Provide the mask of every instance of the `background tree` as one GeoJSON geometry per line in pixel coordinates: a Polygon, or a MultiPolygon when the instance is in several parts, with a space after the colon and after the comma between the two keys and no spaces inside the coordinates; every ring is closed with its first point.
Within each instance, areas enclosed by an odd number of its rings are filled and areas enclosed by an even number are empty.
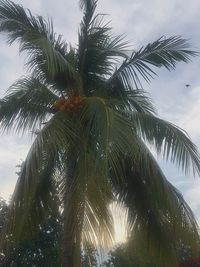
{"type": "MultiPolygon", "coordinates": [[[[30,267],[28,266],[42,267],[46,266],[53,267],[61,267],[60,258],[60,252],[59,248],[60,236],[59,236],[61,224],[61,215],[52,211],[48,212],[47,216],[43,222],[40,226],[39,231],[33,236],[29,236],[29,233],[23,232],[24,236],[24,239],[16,242],[12,234],[7,236],[9,249],[9,254],[8,256],[5,250],[1,250],[0,266],[5,267],[30,267]]],[[[9,210],[9,206],[4,200],[0,200],[0,226],[2,232],[3,225],[7,222],[7,218],[9,210]]]]}
{"type": "MultiPolygon", "coordinates": [[[[18,242],[14,242],[12,236],[9,237],[10,246],[10,250],[9,257],[6,257],[5,251],[0,251],[0,266],[5,267],[28,267],[32,266],[39,267],[61,267],[60,256],[59,241],[60,243],[60,229],[62,222],[61,213],[55,213],[52,211],[47,214],[47,217],[44,222],[40,227],[39,231],[33,238],[27,239],[27,238],[22,241],[18,242]]],[[[97,251],[91,246],[88,246],[88,250],[86,254],[83,250],[81,256],[81,262],[83,267],[98,267],[98,260],[99,256],[97,251]]],[[[0,198],[0,229],[2,230],[6,222],[9,209],[9,204],[4,200],[0,198]]]]}
{"type": "Polygon", "coordinates": [[[99,262],[99,254],[98,252],[93,246],[89,245],[88,248],[87,252],[83,251],[82,250],[81,259],[82,267],[98,267],[99,265],[98,260],[99,262]]]}
{"type": "MultiPolygon", "coordinates": [[[[33,14],[14,2],[0,0],[0,31],[7,35],[9,44],[18,41],[20,52],[27,55],[26,65],[29,76],[23,77],[14,83],[0,102],[0,121],[2,130],[14,129],[18,132],[30,131],[37,134],[22,168],[9,209],[7,226],[3,233],[11,232],[15,240],[23,240],[23,233],[27,228],[33,237],[45,216],[45,212],[55,204],[52,192],[58,182],[58,196],[60,203],[56,208],[62,212],[63,225],[61,234],[62,238],[62,267],[81,266],[81,246],[87,252],[89,242],[97,247],[107,245],[113,241],[113,224],[109,206],[112,201],[116,201],[127,208],[130,232],[138,231],[143,234],[143,239],[149,242],[158,262],[162,261],[167,265],[177,265],[177,256],[174,252],[175,240],[182,239],[195,249],[198,243],[197,227],[193,214],[181,195],[167,180],[147,146],[150,142],[158,153],[162,153],[165,159],[171,160],[187,173],[191,170],[199,175],[200,169],[199,155],[195,146],[183,131],[170,123],[158,118],[150,101],[142,89],[141,80],[149,81],[155,74],[155,68],[165,67],[169,70],[174,69],[177,62],[187,62],[195,53],[189,50],[187,42],[180,37],[161,38],[136,51],[132,51],[122,36],[114,36],[109,25],[104,20],[104,15],[95,14],[97,0],[81,0],[80,5],[84,14],[79,30],[78,47],[73,47],[65,42],[61,35],[55,35],[52,21],[33,14]]],[[[2,246],[6,245],[6,238],[1,238],[2,246]]]]}
{"type": "MultiPolygon", "coordinates": [[[[128,239],[126,243],[120,244],[116,246],[109,252],[107,258],[100,266],[103,267],[155,267],[159,266],[160,267],[165,266],[162,263],[158,265],[155,256],[149,248],[148,250],[148,243],[141,241],[142,236],[136,234],[135,238],[128,239]]],[[[199,252],[195,256],[190,247],[184,244],[178,239],[175,248],[179,264],[178,267],[200,267],[200,261],[199,252]]]]}
{"type": "Polygon", "coordinates": [[[127,248],[125,245],[121,245],[109,252],[108,257],[108,259],[101,264],[101,267],[136,267],[140,266],[138,259],[133,250],[130,254],[130,250],[127,250],[127,248]]]}

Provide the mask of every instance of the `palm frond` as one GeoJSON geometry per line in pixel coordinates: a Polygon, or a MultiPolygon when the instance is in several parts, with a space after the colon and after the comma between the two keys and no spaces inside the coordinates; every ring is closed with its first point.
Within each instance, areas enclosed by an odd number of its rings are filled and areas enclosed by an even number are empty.
{"type": "Polygon", "coordinates": [[[100,169],[94,164],[95,158],[92,151],[86,146],[85,139],[81,137],[81,142],[79,146],[74,148],[66,159],[66,166],[65,177],[63,182],[64,190],[64,216],[65,228],[64,232],[65,236],[64,239],[68,247],[68,253],[74,257],[77,252],[80,253],[80,245],[81,243],[86,253],[87,253],[88,244],[92,245],[97,249],[104,247],[112,242],[112,222],[108,207],[109,203],[111,200],[112,194],[108,186],[108,180],[106,179],[104,170],[100,169]],[[77,156],[74,162],[74,152],[79,155],[77,156]]]}
{"type": "Polygon", "coordinates": [[[13,195],[12,201],[10,207],[10,211],[8,216],[9,222],[7,226],[7,231],[12,233],[14,239],[17,243],[21,240],[29,239],[36,235],[38,231],[41,224],[48,218],[48,213],[53,209],[58,211],[59,201],[56,195],[56,186],[54,178],[55,170],[55,165],[56,155],[47,155],[44,151],[41,157],[40,168],[37,173],[37,182],[33,180],[36,178],[29,175],[29,181],[27,181],[27,176],[28,161],[25,162],[13,195]]]}
{"type": "Polygon", "coordinates": [[[116,110],[113,109],[108,100],[100,97],[89,97],[85,99],[85,103],[84,107],[80,116],[81,123],[83,124],[83,130],[87,146],[92,148],[94,152],[94,159],[93,163],[96,167],[101,166],[101,169],[104,169],[106,173],[109,173],[109,167],[117,174],[117,176],[120,180],[123,175],[122,167],[118,163],[118,159],[123,155],[130,155],[135,158],[136,151],[139,151],[138,146],[138,138],[137,134],[133,131],[130,120],[123,116],[116,110]]]}
{"type": "Polygon", "coordinates": [[[168,260],[171,260],[170,265],[175,263],[177,258],[176,257],[175,250],[177,243],[181,240],[192,247],[197,250],[199,240],[197,230],[197,225],[193,214],[181,195],[166,179],[164,175],[148,150],[140,143],[140,156],[133,162],[131,158],[122,157],[119,160],[124,169],[124,180],[120,184],[117,179],[113,175],[112,180],[118,194],[118,201],[123,203],[128,208],[129,216],[129,229],[133,228],[133,232],[140,232],[145,245],[152,254],[156,257],[157,263],[160,262],[168,264],[168,260]]]}
{"type": "MultiPolygon", "coordinates": [[[[177,250],[181,242],[192,248],[190,249],[197,255],[199,247],[199,242],[197,228],[197,224],[195,220],[195,217],[180,193],[171,190],[168,193],[173,200],[173,205],[178,207],[174,214],[169,211],[164,209],[159,211],[159,213],[155,212],[155,210],[148,210],[146,215],[146,219],[137,217],[135,224],[133,228],[133,236],[139,234],[143,240],[143,244],[146,248],[150,257],[154,258],[156,264],[160,263],[166,266],[177,266],[178,264],[177,250]],[[174,193],[174,199],[172,195],[173,195],[174,193]]],[[[154,209],[160,209],[159,205],[154,209]]]]}
{"type": "Polygon", "coordinates": [[[37,79],[30,77],[25,77],[17,81],[8,89],[8,93],[5,97],[0,100],[0,118],[1,126],[2,130],[9,130],[13,128],[18,132],[23,132],[27,130],[34,132],[39,129],[44,121],[45,123],[47,119],[53,112],[52,105],[58,97],[53,92],[51,87],[41,82],[37,79]]]}
{"type": "Polygon", "coordinates": [[[91,243],[98,249],[105,249],[105,247],[112,246],[113,242],[113,225],[112,216],[109,209],[109,204],[112,200],[112,194],[111,185],[110,185],[105,172],[103,169],[96,168],[93,163],[95,159],[89,154],[91,169],[87,177],[87,186],[86,201],[87,205],[86,205],[84,221],[83,228],[84,229],[83,234],[84,244],[91,243]]]}
{"type": "Polygon", "coordinates": [[[155,68],[165,67],[169,70],[175,69],[177,62],[188,62],[191,56],[195,56],[197,54],[193,51],[189,50],[189,45],[186,40],[178,36],[167,38],[162,37],[153,43],[149,43],[146,47],[142,47],[139,51],[133,52],[129,59],[125,59],[121,66],[116,70],[110,79],[110,82],[116,79],[120,79],[123,83],[126,88],[142,88],[141,78],[148,82],[150,81],[152,77],[156,75],[155,68]]]}
{"type": "Polygon", "coordinates": [[[88,128],[95,134],[90,137],[99,136],[98,130],[103,126],[102,140],[98,142],[100,148],[102,144],[107,143],[107,150],[102,149],[100,155],[103,155],[99,159],[101,160],[106,151],[107,151],[108,167],[109,173],[113,186],[113,190],[114,196],[117,196],[117,200],[123,203],[129,210],[129,214],[130,230],[132,227],[141,228],[146,241],[157,255],[157,259],[160,258],[166,262],[170,254],[172,261],[176,262],[176,257],[174,247],[180,238],[196,248],[198,243],[197,225],[193,214],[180,194],[168,182],[154,159],[140,138],[135,132],[135,128],[129,125],[131,119],[123,116],[116,110],[111,109],[108,101],[98,98],[93,97],[88,99],[90,106],[90,118],[93,122],[93,128],[88,128]],[[92,112],[102,115],[101,120],[97,115],[93,117],[92,112]],[[172,239],[175,242],[172,244],[172,239]]]}
{"type": "MultiPolygon", "coordinates": [[[[55,190],[54,185],[55,182],[54,175],[56,175],[56,168],[60,158],[59,154],[71,144],[75,146],[78,141],[78,135],[77,137],[76,127],[70,118],[63,112],[59,112],[46,124],[37,136],[33,144],[23,165],[11,202],[11,208],[9,214],[9,224],[7,225],[5,234],[11,231],[16,240],[23,239],[23,231],[24,227],[30,228],[30,234],[34,234],[36,228],[38,228],[43,216],[48,209],[48,207],[54,200],[52,197],[52,190],[55,190]]],[[[2,240],[3,246],[6,240],[2,240]]]]}
{"type": "Polygon", "coordinates": [[[136,111],[140,113],[155,114],[156,112],[155,108],[152,103],[152,101],[143,90],[132,90],[132,91],[127,93],[127,97],[128,103],[129,108],[136,111]]]}
{"type": "Polygon", "coordinates": [[[20,52],[27,52],[27,66],[29,70],[33,71],[34,75],[41,78],[50,79],[54,79],[58,73],[65,73],[65,76],[68,76],[68,86],[76,83],[77,79],[74,67],[68,60],[68,56],[67,45],[62,39],[61,35],[57,36],[54,32],[53,25],[51,20],[46,21],[40,16],[33,16],[30,10],[25,10],[22,6],[11,1],[1,1],[0,10],[0,31],[7,34],[9,44],[11,44],[15,41],[19,41],[20,45],[20,52]]]}
{"type": "Polygon", "coordinates": [[[109,87],[106,92],[109,98],[112,94],[112,99],[109,99],[109,103],[110,107],[111,107],[117,111],[119,111],[124,115],[130,117],[129,113],[131,114],[134,112],[152,114],[156,114],[156,111],[154,106],[152,103],[152,101],[147,94],[147,93],[142,90],[136,89],[138,90],[123,91],[123,89],[120,89],[120,86],[116,87],[114,87],[111,91],[109,87]]]}
{"type": "Polygon", "coordinates": [[[84,12],[84,19],[83,19],[85,23],[85,24],[89,25],[89,24],[91,20],[97,5],[97,0],[80,0],[80,7],[84,12]]]}
{"type": "Polygon", "coordinates": [[[89,24],[83,21],[80,28],[79,39],[79,47],[78,51],[79,57],[79,69],[83,81],[83,85],[85,92],[91,94],[91,89],[95,90],[94,85],[97,87],[97,85],[95,81],[104,78],[114,72],[113,71],[114,65],[120,57],[127,58],[126,53],[128,43],[123,40],[125,36],[113,36],[111,33],[111,28],[108,23],[104,22],[105,15],[101,14],[97,14],[90,22],[89,24]],[[93,83],[93,88],[91,87],[93,83]]]}
{"type": "Polygon", "coordinates": [[[162,153],[163,157],[170,160],[183,170],[187,174],[191,167],[193,174],[197,173],[198,175],[200,172],[200,166],[199,162],[200,158],[198,151],[195,145],[191,141],[187,135],[183,130],[176,126],[172,124],[150,114],[139,113],[135,113],[131,117],[132,121],[138,132],[141,137],[155,147],[158,153],[162,153]]]}

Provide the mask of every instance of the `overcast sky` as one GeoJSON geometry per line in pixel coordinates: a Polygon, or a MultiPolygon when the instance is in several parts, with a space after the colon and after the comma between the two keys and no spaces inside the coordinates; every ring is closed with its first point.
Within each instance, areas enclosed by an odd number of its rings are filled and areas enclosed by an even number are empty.
{"type": "MultiPolygon", "coordinates": [[[[194,0],[187,1],[179,0],[170,0],[166,1],[158,0],[99,0],[98,12],[109,14],[112,22],[114,32],[118,34],[125,33],[132,44],[134,50],[163,36],[181,35],[189,41],[193,50],[200,51],[200,32],[199,28],[200,22],[200,0],[194,0]]],[[[178,65],[176,71],[170,72],[163,70],[158,70],[158,77],[155,78],[150,85],[144,83],[144,87],[151,95],[152,99],[156,106],[160,117],[164,118],[172,122],[185,129],[196,144],[200,149],[200,57],[195,57],[190,64],[182,64],[178,65]],[[186,87],[185,84],[190,84],[190,87],[186,87]]],[[[57,32],[62,34],[69,43],[76,44],[77,42],[78,24],[82,16],[79,9],[78,0],[36,0],[32,1],[28,0],[16,0],[15,2],[19,3],[31,9],[33,13],[53,17],[54,25],[57,32]]],[[[17,170],[16,165],[20,163],[25,158],[31,142],[30,136],[24,136],[20,137],[15,135],[6,133],[1,136],[0,141],[0,196],[7,198],[12,194],[17,177],[15,173],[17,170]]],[[[8,47],[1,35],[0,40],[1,49],[0,50],[0,93],[1,97],[10,84],[24,73],[23,64],[23,58],[19,57],[17,44],[10,47],[8,47]]],[[[200,222],[200,178],[186,177],[173,166],[159,161],[170,181],[181,190],[184,196],[194,211],[200,222]]]]}

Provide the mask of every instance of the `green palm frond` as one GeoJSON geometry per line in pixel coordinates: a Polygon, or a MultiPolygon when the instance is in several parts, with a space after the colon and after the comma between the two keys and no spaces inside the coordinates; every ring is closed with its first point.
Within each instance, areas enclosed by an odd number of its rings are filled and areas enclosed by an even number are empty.
{"type": "Polygon", "coordinates": [[[133,87],[138,88],[142,88],[141,79],[142,77],[145,81],[149,82],[156,73],[154,70],[155,67],[164,67],[170,70],[175,68],[178,62],[188,62],[191,56],[195,56],[197,54],[193,51],[189,50],[189,45],[186,40],[178,36],[167,38],[163,37],[154,42],[149,44],[145,47],[142,47],[139,51],[133,52],[129,59],[124,60],[121,66],[118,68],[110,79],[110,82],[116,79],[120,79],[123,83],[125,88],[133,87]]]}
{"type": "Polygon", "coordinates": [[[137,133],[133,131],[132,124],[129,119],[121,115],[117,110],[113,109],[108,100],[98,97],[90,97],[85,100],[85,106],[82,112],[80,120],[84,126],[84,132],[85,140],[87,140],[87,146],[91,146],[94,152],[94,158],[93,162],[94,166],[98,167],[104,170],[108,175],[110,171],[115,174],[115,179],[123,182],[124,175],[124,171],[120,159],[124,155],[130,156],[134,161],[140,153],[140,147],[138,144],[138,138],[137,133]]]}
{"type": "MultiPolygon", "coordinates": [[[[94,21],[88,30],[87,35],[87,46],[85,49],[85,56],[83,73],[97,75],[105,75],[103,76],[110,75],[113,71],[114,63],[116,63],[117,57],[121,56],[126,57],[125,52],[124,54],[127,43],[123,42],[123,36],[112,37],[111,33],[111,29],[108,24],[103,24],[102,21],[96,17],[94,21]],[[102,23],[102,24],[98,25],[97,23],[102,23]],[[98,22],[95,21],[98,20],[98,22]]],[[[79,47],[81,52],[82,44],[82,40],[80,35],[80,43],[79,47]]],[[[82,61],[81,53],[80,55],[80,65],[82,61]]]]}
{"type": "Polygon", "coordinates": [[[62,39],[61,35],[57,36],[54,32],[53,25],[51,20],[46,21],[40,16],[33,16],[30,10],[25,10],[22,6],[10,1],[2,1],[0,8],[0,31],[6,33],[8,37],[9,44],[11,44],[15,41],[19,41],[20,45],[20,52],[26,52],[27,58],[27,65],[28,69],[32,71],[35,76],[45,79],[54,79],[58,74],[63,73],[69,78],[66,87],[73,84],[77,81],[76,73],[74,67],[68,60],[68,54],[67,45],[62,39]]]}
{"type": "Polygon", "coordinates": [[[197,251],[199,241],[197,231],[197,227],[194,216],[190,209],[179,192],[167,181],[164,175],[150,153],[145,146],[141,147],[140,157],[134,162],[129,158],[122,157],[119,160],[124,169],[124,181],[120,183],[112,179],[118,195],[118,201],[123,203],[128,210],[129,214],[129,229],[133,229],[133,239],[134,237],[134,233],[139,231],[142,237],[144,243],[148,250],[156,256],[157,262],[159,261],[167,264],[169,259],[171,260],[170,264],[176,261],[176,252],[175,248],[177,244],[176,241],[181,240],[192,247],[197,251]]]}
{"type": "MultiPolygon", "coordinates": [[[[180,243],[181,242],[189,246],[196,255],[199,249],[199,242],[197,228],[198,227],[195,222],[195,218],[192,212],[188,207],[181,194],[174,190],[168,191],[169,198],[173,200],[174,207],[179,205],[179,209],[176,210],[173,216],[171,210],[167,211],[165,206],[162,211],[159,205],[155,206],[153,210],[149,209],[146,215],[146,220],[142,213],[143,218],[137,218],[134,225],[133,230],[133,236],[139,232],[139,235],[144,238],[143,242],[147,249],[149,255],[154,257],[157,265],[159,261],[159,263],[165,266],[169,266],[173,265],[178,264],[177,254],[177,249],[180,243]],[[159,209],[159,214],[154,210],[159,209]]],[[[147,194],[144,195],[147,197],[147,194]]]]}
{"type": "Polygon", "coordinates": [[[132,130],[131,123],[126,117],[121,115],[118,111],[114,110],[110,104],[109,100],[99,97],[89,97],[85,99],[85,105],[80,116],[80,119],[84,127],[84,134],[87,141],[87,144],[93,147],[93,151],[96,151],[97,160],[96,161],[98,165],[99,163],[102,167],[108,164],[107,161],[112,153],[112,149],[119,152],[115,153],[132,153],[131,150],[135,148],[135,139],[137,138],[137,134],[132,130]]]}
{"type": "Polygon", "coordinates": [[[37,179],[33,178],[37,176],[39,180],[38,174],[43,167],[41,165],[43,161],[43,154],[48,155],[54,154],[56,155],[62,152],[65,147],[66,150],[69,145],[78,146],[79,141],[79,137],[77,128],[72,119],[63,112],[59,112],[59,113],[52,117],[48,122],[38,134],[33,144],[32,145],[26,160],[23,167],[23,175],[26,182],[26,186],[28,186],[27,191],[32,190],[32,183],[37,186],[37,179]]]}
{"type": "Polygon", "coordinates": [[[84,153],[82,148],[80,155],[80,159],[77,167],[75,176],[73,176],[73,186],[74,190],[70,189],[73,187],[68,185],[66,197],[70,195],[70,192],[76,192],[78,187],[78,196],[82,196],[82,199],[79,205],[83,207],[83,220],[81,224],[80,218],[78,218],[77,227],[73,220],[74,231],[80,234],[82,240],[83,246],[87,246],[88,243],[93,245],[96,249],[103,248],[108,245],[111,245],[113,238],[113,230],[112,217],[109,208],[109,204],[112,200],[112,191],[104,169],[98,167],[94,164],[95,158],[92,151],[89,151],[87,147],[84,153]],[[82,224],[82,230],[77,228],[82,224]],[[74,186],[74,180],[76,181],[74,186]]]}
{"type": "Polygon", "coordinates": [[[53,178],[56,174],[56,169],[59,165],[60,153],[70,145],[70,143],[76,146],[76,142],[78,142],[76,128],[69,117],[67,119],[67,115],[60,112],[49,121],[38,134],[32,146],[24,163],[12,198],[9,219],[10,217],[10,222],[8,226],[10,231],[12,231],[13,235],[16,239],[23,238],[23,228],[26,226],[33,230],[29,233],[33,235],[43,217],[43,214],[48,211],[48,206],[53,200],[51,197],[51,193],[54,188],[55,179],[53,178]]]}
{"type": "Polygon", "coordinates": [[[25,77],[17,81],[8,89],[8,93],[5,97],[0,100],[0,115],[1,127],[4,131],[13,128],[18,132],[23,132],[27,130],[34,132],[40,128],[43,122],[47,120],[53,112],[52,106],[54,102],[58,97],[53,92],[51,87],[41,82],[37,79],[29,77],[25,77]]]}
{"type": "Polygon", "coordinates": [[[86,12],[80,27],[78,52],[79,56],[79,70],[83,81],[83,85],[85,93],[91,94],[91,90],[94,90],[95,81],[101,79],[114,72],[113,71],[114,65],[119,58],[120,57],[127,58],[126,53],[128,43],[123,40],[125,36],[113,36],[111,32],[111,28],[108,23],[104,22],[105,15],[99,14],[93,17],[96,3],[86,12]]]}
{"type": "Polygon", "coordinates": [[[27,180],[27,171],[29,163],[27,159],[24,164],[14,192],[10,206],[9,222],[7,226],[7,231],[12,233],[14,239],[17,242],[24,239],[29,239],[33,237],[38,231],[40,225],[47,219],[47,215],[50,210],[54,207],[56,211],[59,204],[58,197],[55,192],[56,190],[56,183],[54,179],[55,171],[55,165],[56,155],[47,155],[44,151],[41,158],[40,165],[37,174],[37,181],[34,181],[35,177],[31,176],[30,172],[27,180]]]}
{"type": "Polygon", "coordinates": [[[94,12],[96,8],[97,4],[97,0],[80,0],[79,3],[80,3],[80,7],[84,12],[84,18],[83,20],[87,26],[90,22],[94,14],[94,12]]]}
{"type": "Polygon", "coordinates": [[[140,113],[155,114],[156,110],[153,104],[152,105],[152,101],[146,93],[142,90],[138,90],[123,91],[123,89],[120,90],[120,86],[117,87],[113,88],[112,87],[112,91],[110,90],[107,91],[108,96],[113,95],[112,99],[109,99],[109,105],[114,109],[120,111],[124,114],[128,113],[128,118],[130,113],[136,112],[140,113]]]}
{"type": "Polygon", "coordinates": [[[150,114],[139,113],[135,113],[131,117],[132,121],[138,132],[141,137],[155,147],[158,153],[162,153],[165,159],[168,159],[177,164],[177,166],[183,169],[187,175],[189,171],[190,167],[192,167],[193,174],[194,173],[200,174],[200,167],[199,163],[200,161],[200,157],[197,149],[195,145],[191,141],[187,135],[183,130],[176,126],[172,124],[150,114]]]}
{"type": "MultiPolygon", "coordinates": [[[[66,229],[65,232],[66,234],[64,240],[68,246],[68,250],[72,250],[74,255],[80,254],[80,244],[82,243],[84,249],[87,253],[88,244],[92,244],[97,249],[104,247],[112,242],[113,237],[112,230],[113,224],[109,209],[109,204],[112,199],[112,192],[108,185],[108,181],[106,178],[104,169],[99,168],[94,164],[95,158],[93,154],[85,144],[85,139],[80,139],[82,140],[79,146],[73,149],[68,156],[66,167],[65,176],[63,181],[64,191],[64,220],[66,229]],[[78,153],[78,159],[74,156],[78,153]],[[73,241],[70,244],[69,239],[73,241]]],[[[80,257],[76,257],[75,261],[77,265],[76,260],[80,257]]]]}
{"type": "Polygon", "coordinates": [[[132,91],[127,93],[127,95],[128,105],[130,109],[135,110],[139,113],[143,113],[154,114],[156,113],[155,107],[153,106],[152,101],[146,94],[143,90],[132,90],[132,91]]]}

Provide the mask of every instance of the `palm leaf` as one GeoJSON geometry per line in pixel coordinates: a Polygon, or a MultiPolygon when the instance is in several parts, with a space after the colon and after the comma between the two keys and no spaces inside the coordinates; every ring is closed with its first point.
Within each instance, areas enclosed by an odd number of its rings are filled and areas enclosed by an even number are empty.
{"type": "Polygon", "coordinates": [[[200,169],[199,160],[199,154],[197,149],[195,145],[191,141],[187,135],[183,130],[172,124],[156,117],[150,114],[139,113],[135,113],[131,117],[132,121],[138,132],[141,137],[155,147],[158,153],[162,153],[165,159],[169,159],[176,164],[185,171],[186,175],[189,171],[190,167],[192,167],[193,173],[199,174],[200,169]]]}
{"type": "Polygon", "coordinates": [[[23,132],[27,130],[34,132],[39,129],[44,121],[45,123],[47,119],[53,112],[52,105],[58,97],[52,91],[52,87],[49,86],[41,82],[38,79],[26,77],[19,80],[12,85],[8,90],[9,93],[2,99],[0,101],[0,117],[1,125],[3,130],[8,130],[12,128],[15,128],[17,132],[23,132]]]}
{"type": "Polygon", "coordinates": [[[168,266],[170,259],[170,266],[176,262],[175,248],[179,239],[197,250],[199,241],[197,231],[197,225],[193,214],[181,195],[167,180],[150,153],[145,147],[140,146],[141,153],[134,163],[130,158],[121,157],[119,161],[124,168],[124,181],[120,183],[113,175],[112,179],[118,195],[118,201],[122,203],[128,209],[129,215],[129,229],[133,229],[133,235],[139,231],[142,236],[143,242],[148,249],[149,253],[156,257],[157,264],[159,261],[168,266]]]}
{"type": "MultiPolygon", "coordinates": [[[[10,211],[8,217],[9,222],[6,226],[3,234],[7,234],[8,232],[12,232],[14,238],[18,240],[26,238],[23,234],[23,229],[30,229],[28,237],[35,234],[50,205],[54,203],[54,199],[52,199],[52,191],[55,190],[55,182],[56,169],[59,165],[60,153],[70,145],[70,143],[76,146],[76,142],[78,142],[76,128],[69,117],[63,112],[59,112],[46,124],[37,136],[22,167],[22,169],[15,188],[10,206],[10,211]]],[[[2,240],[1,245],[6,246],[6,238],[2,240]]],[[[56,209],[59,209],[58,205],[56,209]]]]}
{"type": "Polygon", "coordinates": [[[120,111],[122,111],[122,114],[125,115],[130,116],[129,113],[136,112],[140,113],[155,114],[156,112],[154,105],[153,106],[152,101],[147,94],[147,93],[142,90],[138,90],[122,91],[124,90],[119,88],[121,87],[120,86],[112,88],[112,92],[108,89],[107,95],[108,93],[108,96],[113,95],[112,99],[109,99],[109,105],[114,109],[120,111]]]}
{"type": "Polygon", "coordinates": [[[80,3],[80,7],[84,12],[84,20],[86,24],[89,24],[91,20],[93,15],[96,8],[97,2],[97,0],[80,0],[79,3],[80,3]]]}
{"type": "MultiPolygon", "coordinates": [[[[73,238],[73,243],[76,243],[77,238],[87,251],[88,244],[92,244],[96,249],[103,248],[112,242],[113,235],[112,234],[112,219],[110,214],[108,205],[112,198],[112,194],[109,190],[108,181],[105,176],[105,172],[95,166],[94,161],[95,159],[88,150],[84,152],[83,146],[79,155],[79,160],[76,164],[76,167],[70,176],[66,176],[65,191],[65,199],[64,203],[68,206],[67,212],[65,215],[65,221],[67,226],[67,233],[72,234],[73,238]],[[74,214],[75,207],[78,212],[74,214]]],[[[70,158],[66,167],[69,168],[71,160],[70,158]]]]}
{"type": "Polygon", "coordinates": [[[27,65],[29,70],[33,71],[34,75],[41,78],[50,79],[54,79],[58,73],[64,73],[68,78],[68,86],[76,83],[77,79],[76,74],[74,68],[68,60],[67,44],[62,40],[62,36],[60,35],[57,37],[54,32],[52,21],[46,21],[40,16],[33,16],[30,10],[26,10],[21,6],[11,1],[1,1],[0,12],[0,31],[7,33],[8,39],[9,44],[12,44],[16,40],[20,42],[20,52],[27,52],[27,65]]]}
{"type": "Polygon", "coordinates": [[[178,62],[188,62],[191,56],[195,56],[196,54],[195,52],[188,49],[189,46],[186,40],[178,36],[167,38],[162,37],[153,43],[149,43],[146,47],[139,49],[139,51],[133,52],[129,59],[126,59],[110,78],[110,82],[116,79],[120,79],[123,83],[125,88],[133,87],[138,88],[142,88],[141,79],[142,77],[145,81],[149,82],[151,78],[155,75],[154,67],[164,67],[170,70],[175,68],[178,62]]]}
{"type": "Polygon", "coordinates": [[[98,83],[96,81],[101,80],[105,76],[110,75],[113,71],[114,64],[120,57],[127,58],[125,52],[127,48],[127,42],[123,42],[123,35],[119,36],[113,36],[111,33],[111,28],[108,23],[104,22],[104,15],[100,14],[93,17],[96,4],[94,3],[97,1],[88,1],[91,5],[87,6],[87,0],[85,4],[87,8],[85,12],[86,12],[80,27],[78,55],[79,55],[79,69],[82,79],[84,93],[91,95],[91,90],[97,89],[93,86],[97,87],[98,83]]]}

